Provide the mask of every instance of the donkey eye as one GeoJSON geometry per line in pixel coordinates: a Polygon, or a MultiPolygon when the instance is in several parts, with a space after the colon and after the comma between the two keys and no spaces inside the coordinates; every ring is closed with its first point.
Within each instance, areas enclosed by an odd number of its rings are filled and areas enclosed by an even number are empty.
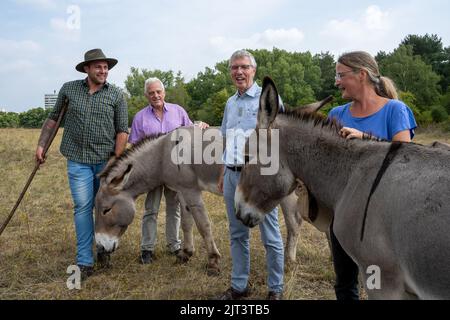
{"type": "Polygon", "coordinates": [[[103,215],[106,215],[108,213],[113,209],[111,208],[103,210],[103,215]]]}

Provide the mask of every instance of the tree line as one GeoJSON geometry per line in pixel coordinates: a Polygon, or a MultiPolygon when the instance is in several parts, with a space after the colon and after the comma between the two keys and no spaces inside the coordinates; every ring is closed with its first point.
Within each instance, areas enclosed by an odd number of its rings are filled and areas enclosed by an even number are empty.
{"type": "MultiPolygon", "coordinates": [[[[406,102],[412,109],[420,126],[425,126],[432,123],[439,123],[450,132],[450,47],[444,47],[441,38],[434,34],[409,35],[403,39],[396,49],[389,53],[381,51],[375,57],[379,64],[382,75],[389,77],[396,83],[400,99],[406,102]]],[[[226,100],[236,91],[229,76],[228,61],[217,62],[214,68],[206,68],[190,81],[185,81],[180,72],[146,69],[131,68],[130,73],[125,81],[124,93],[128,102],[130,123],[137,112],[149,104],[144,95],[144,81],[150,77],[158,77],[165,85],[167,102],[176,103],[184,107],[192,120],[201,120],[213,125],[220,125],[226,100]]],[[[248,50],[254,55],[258,65],[255,80],[260,84],[264,76],[268,75],[272,77],[286,106],[292,108],[325,98],[330,95],[334,96],[334,103],[323,112],[327,113],[331,107],[345,103],[342,99],[339,91],[334,84],[336,57],[328,52],[313,55],[309,52],[290,52],[274,48],[271,50],[248,50]]],[[[21,114],[0,113],[0,127],[40,127],[46,117],[46,112],[40,107],[21,114]]]]}

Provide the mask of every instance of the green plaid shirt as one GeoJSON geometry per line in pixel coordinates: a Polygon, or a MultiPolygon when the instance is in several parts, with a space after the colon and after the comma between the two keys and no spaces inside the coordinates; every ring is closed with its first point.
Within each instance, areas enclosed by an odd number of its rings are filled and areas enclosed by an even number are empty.
{"type": "Polygon", "coordinates": [[[53,111],[49,115],[50,119],[57,121],[59,113],[63,106],[63,101],[68,97],[69,103],[68,107],[64,120],[64,131],[60,149],[61,153],[68,159],[72,161],[89,164],[97,164],[108,160],[112,151],[114,153],[116,135],[121,132],[128,133],[128,112],[123,93],[120,88],[107,83],[98,91],[91,95],[89,93],[89,87],[86,79],[68,82],[64,84],[59,93],[57,101],[53,111]]]}

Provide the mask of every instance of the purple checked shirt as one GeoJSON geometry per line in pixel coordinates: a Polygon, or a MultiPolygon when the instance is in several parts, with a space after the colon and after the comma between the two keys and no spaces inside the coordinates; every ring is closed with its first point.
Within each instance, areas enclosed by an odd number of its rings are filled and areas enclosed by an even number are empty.
{"type": "Polygon", "coordinates": [[[179,127],[184,126],[189,126],[193,125],[192,121],[190,120],[186,111],[180,106],[175,104],[165,103],[163,109],[163,120],[161,121],[156,115],[153,108],[150,104],[136,114],[132,122],[131,133],[128,140],[130,144],[135,144],[147,136],[170,132],[179,127]]]}

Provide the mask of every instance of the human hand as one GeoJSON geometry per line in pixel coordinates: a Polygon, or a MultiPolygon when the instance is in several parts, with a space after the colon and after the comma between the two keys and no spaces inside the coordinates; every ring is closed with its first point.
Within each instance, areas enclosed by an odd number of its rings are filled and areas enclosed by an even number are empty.
{"type": "Polygon", "coordinates": [[[43,164],[45,162],[45,158],[43,154],[44,148],[42,146],[38,146],[36,150],[35,157],[36,161],[40,163],[41,164],[43,164]]]}
{"type": "Polygon", "coordinates": [[[205,129],[209,127],[209,124],[201,121],[196,122],[198,121],[196,121],[194,125],[199,127],[201,129],[205,129]]]}
{"type": "Polygon", "coordinates": [[[363,138],[363,132],[360,131],[356,129],[347,127],[343,127],[339,132],[339,134],[343,137],[347,139],[352,139],[356,138],[361,139],[363,138]]]}

